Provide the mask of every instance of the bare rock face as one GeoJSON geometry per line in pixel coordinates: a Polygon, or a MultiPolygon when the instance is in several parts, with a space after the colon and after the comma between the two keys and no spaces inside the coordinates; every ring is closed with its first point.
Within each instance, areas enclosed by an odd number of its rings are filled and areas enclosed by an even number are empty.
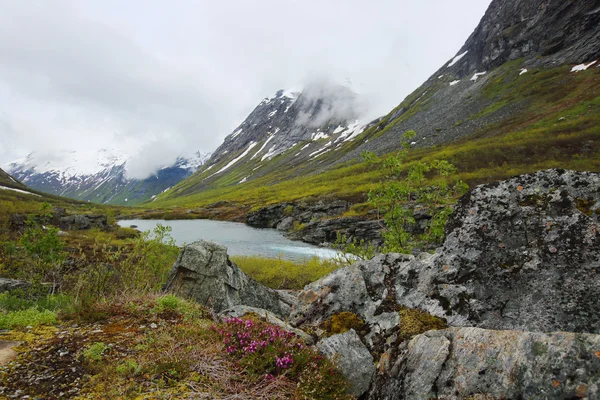
{"type": "Polygon", "coordinates": [[[362,395],[368,390],[375,375],[376,371],[372,356],[364,345],[355,331],[352,329],[342,334],[334,335],[317,343],[317,348],[335,363],[346,377],[351,385],[349,393],[357,397],[362,395]]]}
{"type": "Polygon", "coordinates": [[[267,310],[281,317],[289,315],[291,305],[284,301],[285,297],[251,279],[236,266],[228,257],[226,247],[214,243],[203,241],[199,241],[188,245],[182,250],[169,275],[164,291],[186,298],[192,299],[218,312],[239,305],[244,305],[267,310]]]}
{"type": "Polygon", "coordinates": [[[494,399],[515,399],[519,398],[538,399],[597,398],[600,394],[600,335],[568,333],[539,333],[516,331],[497,331],[474,328],[452,328],[445,330],[427,332],[412,339],[392,369],[392,377],[380,375],[370,394],[369,399],[422,399],[441,398],[450,400],[467,398],[494,399]]]}

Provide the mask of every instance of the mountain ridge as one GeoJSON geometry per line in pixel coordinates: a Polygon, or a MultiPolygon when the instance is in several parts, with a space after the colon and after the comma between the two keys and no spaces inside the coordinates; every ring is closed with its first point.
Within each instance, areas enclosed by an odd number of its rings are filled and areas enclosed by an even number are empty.
{"type": "Polygon", "coordinates": [[[146,179],[136,179],[127,177],[127,167],[128,157],[121,155],[117,155],[106,149],[97,152],[85,153],[69,152],[60,157],[44,161],[43,157],[37,159],[34,153],[23,159],[9,164],[9,172],[32,188],[46,193],[80,200],[106,204],[123,205],[129,204],[133,205],[148,200],[177,183],[194,172],[207,158],[207,154],[198,153],[193,157],[187,158],[179,157],[174,164],[162,168],[146,179]]]}

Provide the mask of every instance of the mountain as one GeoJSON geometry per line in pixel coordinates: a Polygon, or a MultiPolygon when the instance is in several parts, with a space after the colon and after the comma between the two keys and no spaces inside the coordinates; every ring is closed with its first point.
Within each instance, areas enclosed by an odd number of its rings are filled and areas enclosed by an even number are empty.
{"type": "Polygon", "coordinates": [[[600,170],[600,1],[530,0],[494,0],[478,25],[461,49],[425,82],[386,115],[368,124],[353,122],[360,112],[349,118],[324,122],[318,113],[301,113],[305,118],[297,118],[304,106],[304,92],[297,97],[280,92],[273,98],[265,99],[213,155],[205,167],[161,196],[156,205],[209,205],[217,201],[230,200],[255,206],[269,202],[294,201],[308,196],[348,198],[358,202],[384,176],[362,163],[361,152],[371,151],[381,156],[400,148],[400,137],[409,130],[417,131],[411,142],[414,157],[447,159],[459,168],[462,179],[473,185],[552,167],[586,170],[600,170]]]}
{"type": "Polygon", "coordinates": [[[23,185],[17,180],[7,173],[1,169],[0,170],[0,185],[7,187],[24,188],[25,186],[23,185]]]}
{"type": "Polygon", "coordinates": [[[161,169],[151,176],[145,179],[131,179],[127,177],[127,157],[115,154],[108,150],[104,149],[99,151],[83,152],[64,152],[60,154],[54,154],[50,157],[31,154],[23,160],[19,160],[10,164],[8,169],[10,173],[33,189],[56,195],[80,200],[119,205],[133,205],[149,199],[176,184],[193,173],[203,163],[209,155],[197,153],[193,158],[178,158],[174,164],[161,169]]]}
{"type": "MultiPolygon", "coordinates": [[[[275,95],[265,98],[235,130],[225,138],[224,142],[190,180],[193,187],[192,191],[205,187],[216,187],[241,183],[307,163],[319,164],[321,155],[331,152],[352,141],[364,130],[365,126],[359,119],[361,104],[360,98],[347,87],[330,83],[320,82],[309,85],[299,92],[292,90],[279,90],[275,95]]],[[[177,192],[188,193],[185,188],[179,188],[177,192]]]]}

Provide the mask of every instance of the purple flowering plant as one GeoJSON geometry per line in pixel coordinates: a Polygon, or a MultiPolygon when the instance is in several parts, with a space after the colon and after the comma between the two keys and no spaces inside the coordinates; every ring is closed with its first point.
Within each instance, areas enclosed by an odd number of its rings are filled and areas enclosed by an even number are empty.
{"type": "Polygon", "coordinates": [[[226,318],[223,323],[213,326],[212,330],[221,338],[224,352],[241,366],[251,375],[257,378],[270,380],[283,377],[297,382],[297,398],[349,399],[345,392],[347,384],[337,369],[325,357],[309,346],[305,345],[295,334],[262,321],[258,318],[251,317],[247,319],[235,318],[226,318]]]}

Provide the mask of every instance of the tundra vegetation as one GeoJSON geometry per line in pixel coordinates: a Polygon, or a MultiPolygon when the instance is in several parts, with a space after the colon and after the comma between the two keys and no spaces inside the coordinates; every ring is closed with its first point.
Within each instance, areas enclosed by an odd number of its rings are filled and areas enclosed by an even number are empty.
{"type": "MultiPolygon", "coordinates": [[[[3,395],[56,396],[67,394],[71,397],[98,398],[174,398],[201,394],[213,398],[241,395],[258,398],[302,398],[345,399],[347,383],[333,364],[293,335],[253,318],[223,320],[199,305],[172,295],[162,295],[161,290],[168,273],[180,250],[171,239],[169,228],[158,225],[154,231],[136,234],[129,230],[113,226],[107,231],[97,229],[64,232],[50,225],[53,209],[49,203],[33,201],[28,195],[13,211],[28,213],[26,225],[20,233],[11,228],[11,213],[2,213],[0,237],[0,277],[28,281],[26,286],[0,294],[0,340],[19,341],[17,361],[1,368],[0,377],[3,395]]],[[[266,284],[278,288],[297,288],[332,271],[336,266],[314,260],[298,265],[281,260],[260,269],[261,260],[249,258],[240,261],[249,273],[266,284]]]]}

